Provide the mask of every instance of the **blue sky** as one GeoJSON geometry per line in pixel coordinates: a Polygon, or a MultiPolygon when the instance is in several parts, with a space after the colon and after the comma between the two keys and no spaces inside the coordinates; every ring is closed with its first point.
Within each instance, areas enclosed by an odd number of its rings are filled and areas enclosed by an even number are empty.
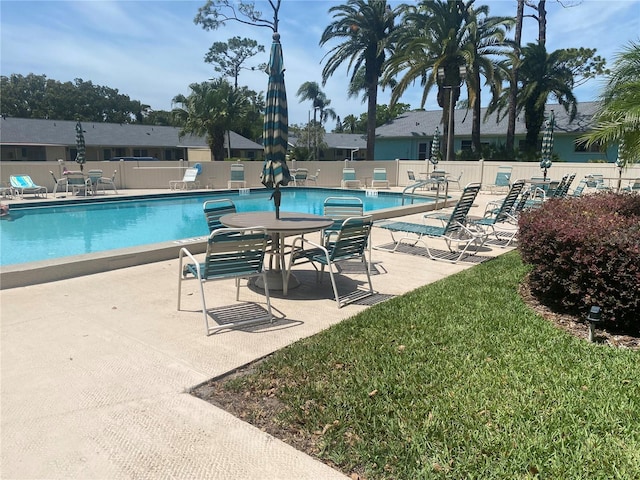
{"type": "MultiPolygon", "coordinates": [[[[0,75],[33,73],[64,82],[78,78],[112,88],[157,110],[171,110],[171,98],[178,94],[189,95],[189,84],[204,81],[216,75],[211,65],[204,63],[204,56],[214,41],[226,41],[234,35],[256,39],[267,50],[263,55],[254,57],[255,64],[267,61],[271,37],[270,29],[243,26],[234,22],[216,31],[206,31],[192,22],[198,10],[206,1],[146,0],[96,0],[58,1],[0,0],[0,75]]],[[[547,5],[547,49],[578,47],[595,48],[611,67],[616,53],[631,41],[640,39],[640,0],[564,0],[562,4],[575,6],[565,9],[557,0],[548,0],[547,5]]],[[[283,0],[280,15],[280,30],[285,61],[290,123],[306,123],[309,115],[310,102],[300,103],[294,93],[304,81],[316,81],[321,84],[322,59],[331,46],[318,47],[321,32],[332,21],[327,9],[342,2],[306,0],[283,0]]],[[[351,114],[359,115],[367,110],[360,100],[346,97],[348,76],[346,64],[322,88],[331,102],[331,106],[341,118],[351,114]]],[[[487,4],[491,14],[515,16],[516,0],[477,0],[476,5],[487,4]]],[[[238,81],[257,91],[266,91],[267,76],[261,71],[243,71],[238,81]]],[[[602,87],[602,80],[593,80],[575,90],[578,101],[595,101],[602,87]]],[[[537,37],[537,22],[526,17],[522,43],[534,42],[537,37]]],[[[415,108],[420,108],[421,89],[417,86],[407,91],[401,100],[415,108]]],[[[433,90],[425,106],[430,110],[438,108],[433,90]]],[[[267,2],[256,1],[256,6],[269,16],[270,12],[267,2]]],[[[388,102],[388,92],[380,92],[378,104],[388,102]]],[[[330,119],[326,128],[331,129],[335,126],[330,119]]],[[[394,7],[402,2],[390,1],[394,7]]]]}

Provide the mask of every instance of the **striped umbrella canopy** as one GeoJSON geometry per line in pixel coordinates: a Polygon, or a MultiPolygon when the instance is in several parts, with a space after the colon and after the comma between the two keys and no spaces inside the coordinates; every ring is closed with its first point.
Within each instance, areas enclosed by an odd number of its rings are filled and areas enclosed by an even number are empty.
{"type": "Polygon", "coordinates": [[[263,141],[265,158],[260,181],[268,188],[276,188],[272,196],[276,209],[276,218],[279,218],[280,194],[279,186],[288,184],[291,178],[286,162],[286,156],[288,141],[288,111],[284,78],[284,64],[279,32],[274,32],[267,72],[269,76],[266,98],[266,104],[263,129],[263,141]]]}
{"type": "Polygon", "coordinates": [[[553,139],[553,135],[555,123],[554,112],[552,110],[546,122],[545,129],[543,135],[541,153],[542,159],[540,163],[540,167],[544,170],[544,179],[546,180],[547,173],[547,169],[551,167],[552,163],[553,139]]]}
{"type": "Polygon", "coordinates": [[[83,166],[86,161],[86,149],[83,129],[81,123],[78,121],[76,125],[76,142],[77,154],[75,160],[80,166],[80,170],[83,171],[83,166]]]}
{"type": "Polygon", "coordinates": [[[437,165],[439,161],[440,153],[440,134],[439,129],[437,126],[433,136],[429,161],[433,164],[435,170],[435,165],[437,165]]]}

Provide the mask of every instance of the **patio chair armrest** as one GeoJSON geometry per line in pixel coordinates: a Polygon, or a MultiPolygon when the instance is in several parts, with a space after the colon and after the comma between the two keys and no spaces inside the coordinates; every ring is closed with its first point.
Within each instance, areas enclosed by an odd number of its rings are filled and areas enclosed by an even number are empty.
{"type": "Polygon", "coordinates": [[[189,259],[195,266],[198,278],[202,277],[201,276],[200,268],[200,264],[193,255],[186,247],[181,247],[179,254],[179,273],[181,276],[185,276],[185,271],[183,267],[183,262],[186,255],[189,259]]]}

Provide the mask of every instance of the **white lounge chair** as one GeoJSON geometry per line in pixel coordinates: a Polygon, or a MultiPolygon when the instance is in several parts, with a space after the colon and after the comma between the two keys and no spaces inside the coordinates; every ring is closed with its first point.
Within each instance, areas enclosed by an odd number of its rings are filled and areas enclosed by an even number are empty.
{"type": "Polygon", "coordinates": [[[39,185],[35,184],[29,175],[22,174],[20,175],[10,175],[10,183],[13,190],[17,194],[23,199],[25,194],[32,194],[36,196],[47,196],[47,188],[39,185]]]}
{"type": "Polygon", "coordinates": [[[230,168],[230,178],[228,182],[228,189],[239,188],[245,188],[246,186],[245,176],[244,165],[240,164],[232,164],[230,168]]]}
{"type": "Polygon", "coordinates": [[[341,181],[341,188],[348,188],[348,189],[352,188],[361,189],[361,182],[356,177],[356,173],[354,168],[343,168],[343,177],[341,181]]]}
{"type": "Polygon", "coordinates": [[[389,189],[389,182],[387,178],[387,173],[386,168],[374,168],[372,180],[371,184],[371,188],[382,188],[389,189]]]}
{"type": "Polygon", "coordinates": [[[196,184],[197,180],[196,180],[199,173],[198,169],[194,167],[186,169],[182,180],[178,180],[170,181],[170,189],[173,190],[182,189],[195,188],[199,185],[196,184]]]}

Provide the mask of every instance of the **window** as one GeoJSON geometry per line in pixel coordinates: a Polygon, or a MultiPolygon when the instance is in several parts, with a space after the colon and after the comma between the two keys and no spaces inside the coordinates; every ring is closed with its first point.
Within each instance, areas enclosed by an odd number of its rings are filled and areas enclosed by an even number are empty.
{"type": "Polygon", "coordinates": [[[591,144],[588,148],[584,142],[574,141],[574,151],[582,153],[601,153],[604,151],[601,145],[597,143],[591,144]]]}
{"type": "Polygon", "coordinates": [[[111,156],[111,149],[103,149],[103,160],[108,161],[106,160],[110,160],[111,156]]]}
{"type": "Polygon", "coordinates": [[[418,146],[418,160],[424,160],[428,158],[429,147],[429,143],[419,143],[418,146]]]}
{"type": "Polygon", "coordinates": [[[136,157],[145,157],[149,156],[148,154],[148,150],[146,149],[133,149],[133,156],[136,157]]]}

